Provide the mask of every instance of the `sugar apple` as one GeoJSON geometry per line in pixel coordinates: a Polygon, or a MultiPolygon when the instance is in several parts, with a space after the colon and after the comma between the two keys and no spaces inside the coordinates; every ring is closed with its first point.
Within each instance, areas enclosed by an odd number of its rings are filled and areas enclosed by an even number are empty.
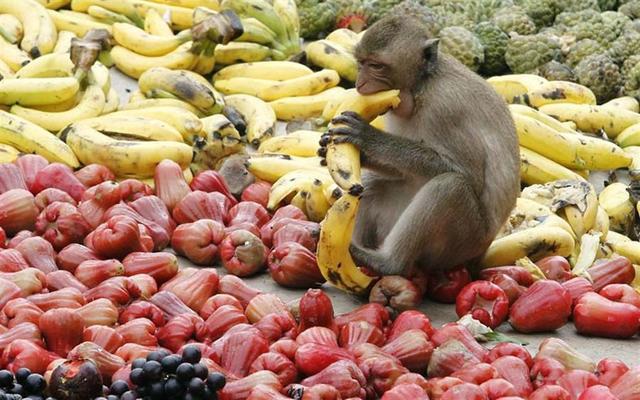
{"type": "Polygon", "coordinates": [[[640,0],[634,0],[622,5],[618,8],[618,11],[624,14],[630,18],[632,19],[636,19],[640,17],[640,0]]]}
{"type": "Polygon", "coordinates": [[[482,22],[475,26],[474,32],[479,39],[484,48],[484,62],[481,66],[480,71],[483,74],[488,76],[502,74],[507,68],[505,58],[506,47],[510,37],[505,33],[496,25],[490,22],[482,22]]]}
{"type": "Polygon", "coordinates": [[[533,35],[515,35],[508,41],[505,57],[506,62],[513,73],[530,73],[535,71],[541,66],[551,61],[560,59],[561,55],[561,48],[559,40],[553,36],[542,34],[537,34],[533,35]]]}
{"type": "Polygon", "coordinates": [[[614,10],[617,8],[618,4],[618,0],[598,0],[598,4],[601,11],[607,11],[614,10]]]}
{"type": "Polygon", "coordinates": [[[538,28],[552,25],[559,10],[557,0],[517,0],[516,4],[522,8],[525,12],[533,21],[538,28]]]}
{"type": "Polygon", "coordinates": [[[470,31],[462,27],[458,27],[454,26],[445,28],[440,31],[440,40],[439,47],[441,51],[452,56],[472,70],[476,72],[484,61],[484,48],[479,39],[470,31]]]}
{"type": "Polygon", "coordinates": [[[330,2],[319,2],[315,0],[296,0],[297,9],[300,21],[300,35],[306,39],[316,39],[328,33],[332,30],[337,13],[334,3],[330,2]]]}
{"type": "Polygon", "coordinates": [[[576,77],[579,83],[590,88],[596,96],[599,103],[605,102],[617,96],[622,84],[622,77],[619,66],[608,56],[603,54],[596,54],[587,57],[577,64],[575,68],[576,77]]]}
{"type": "Polygon", "coordinates": [[[624,62],[624,60],[633,55],[640,54],[640,32],[629,30],[631,31],[626,31],[611,43],[607,53],[616,63],[620,64],[624,62]]]}
{"type": "Polygon", "coordinates": [[[556,26],[561,26],[567,28],[569,28],[583,22],[591,23],[600,22],[602,21],[602,16],[597,11],[593,10],[582,10],[584,11],[572,12],[562,12],[556,16],[554,24],[556,26]]]}
{"type": "Polygon", "coordinates": [[[607,11],[602,13],[601,14],[602,22],[612,29],[615,33],[617,38],[620,34],[624,31],[626,26],[631,22],[630,18],[624,14],[616,11],[607,11]]]}
{"type": "Polygon", "coordinates": [[[585,10],[589,9],[593,10],[600,11],[598,0],[558,0],[558,5],[561,11],[566,12],[572,12],[585,10]]]}
{"type": "Polygon", "coordinates": [[[633,55],[626,59],[622,65],[621,70],[624,79],[627,75],[628,75],[632,68],[633,69],[636,65],[640,64],[640,55],[633,55]]]}
{"type": "Polygon", "coordinates": [[[624,82],[622,90],[622,93],[627,96],[632,96],[638,98],[640,97],[640,63],[637,64],[626,73],[624,77],[624,82]]]}
{"type": "Polygon", "coordinates": [[[490,19],[501,9],[514,6],[513,1],[509,0],[467,0],[464,10],[465,14],[475,23],[478,23],[486,21],[490,19]]]}
{"type": "Polygon", "coordinates": [[[389,11],[388,15],[401,16],[411,15],[418,19],[424,26],[427,30],[430,36],[436,36],[442,27],[442,23],[436,14],[428,7],[423,5],[418,0],[405,0],[396,5],[389,11]]]}
{"type": "Polygon", "coordinates": [[[575,74],[572,68],[565,64],[553,60],[539,67],[538,74],[548,80],[559,80],[564,81],[575,82],[576,80],[575,74]]]}
{"type": "Polygon", "coordinates": [[[605,52],[605,48],[598,42],[592,39],[583,39],[570,46],[569,51],[565,58],[566,64],[574,68],[580,61],[588,56],[595,54],[599,54],[605,52]]]}
{"type": "Polygon", "coordinates": [[[514,32],[520,35],[529,35],[535,33],[537,29],[533,20],[526,14],[522,8],[516,7],[508,7],[497,11],[492,20],[500,29],[509,34],[514,32]]]}
{"type": "Polygon", "coordinates": [[[364,0],[366,5],[366,9],[370,10],[369,17],[367,21],[369,25],[376,22],[384,16],[393,8],[397,5],[403,3],[411,2],[419,5],[421,4],[414,0],[364,0]]]}
{"type": "Polygon", "coordinates": [[[603,46],[609,46],[618,36],[613,28],[601,22],[590,23],[588,22],[582,22],[568,29],[568,34],[574,37],[578,41],[585,39],[591,39],[596,41],[603,46]]]}

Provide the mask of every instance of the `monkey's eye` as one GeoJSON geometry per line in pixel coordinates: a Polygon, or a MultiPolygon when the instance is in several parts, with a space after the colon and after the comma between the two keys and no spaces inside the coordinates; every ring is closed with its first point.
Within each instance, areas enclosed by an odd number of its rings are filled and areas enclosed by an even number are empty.
{"type": "Polygon", "coordinates": [[[381,71],[384,69],[384,65],[383,64],[375,63],[370,63],[369,66],[372,70],[377,71],[381,71]]]}

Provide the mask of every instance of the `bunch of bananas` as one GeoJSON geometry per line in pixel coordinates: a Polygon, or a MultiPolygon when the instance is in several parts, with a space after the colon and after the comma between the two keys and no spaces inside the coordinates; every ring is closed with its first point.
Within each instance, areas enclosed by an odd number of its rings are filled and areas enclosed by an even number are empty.
{"type": "Polygon", "coordinates": [[[358,70],[358,66],[354,54],[355,47],[364,33],[364,31],[358,34],[348,29],[337,29],[328,35],[325,39],[312,42],[306,45],[305,50],[307,61],[311,64],[323,68],[333,69],[338,72],[341,77],[347,81],[351,82],[355,82],[358,70]]]}

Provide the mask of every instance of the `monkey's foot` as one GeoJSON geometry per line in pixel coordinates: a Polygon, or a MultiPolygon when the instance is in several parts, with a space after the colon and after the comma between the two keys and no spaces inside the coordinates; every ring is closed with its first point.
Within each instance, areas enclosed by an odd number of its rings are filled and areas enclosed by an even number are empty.
{"type": "Polygon", "coordinates": [[[403,265],[392,262],[389,257],[386,257],[381,251],[377,250],[364,248],[352,243],[350,246],[350,252],[357,265],[365,267],[369,269],[373,272],[380,275],[397,275],[402,273],[404,269],[403,265]]]}

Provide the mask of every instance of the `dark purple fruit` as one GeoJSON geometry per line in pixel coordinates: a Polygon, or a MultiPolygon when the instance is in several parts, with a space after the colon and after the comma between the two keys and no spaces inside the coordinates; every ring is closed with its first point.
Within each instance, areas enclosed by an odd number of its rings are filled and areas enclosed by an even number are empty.
{"type": "Polygon", "coordinates": [[[120,396],[124,393],[130,389],[126,381],[120,380],[116,380],[118,381],[113,382],[110,387],[109,389],[109,393],[116,396],[120,396]]]}
{"type": "Polygon", "coordinates": [[[136,358],[132,363],[131,369],[142,368],[146,362],[146,359],[142,358],[136,358]]]}
{"type": "Polygon", "coordinates": [[[10,371],[6,370],[0,370],[0,387],[5,388],[10,388],[13,384],[14,380],[14,376],[10,371]]]}
{"type": "Polygon", "coordinates": [[[24,383],[30,374],[31,376],[31,371],[27,368],[20,368],[15,372],[16,381],[21,384],[25,384],[24,383]]]}
{"type": "Polygon", "coordinates": [[[207,385],[213,392],[220,390],[224,387],[226,383],[226,379],[224,375],[216,372],[213,372],[208,376],[207,381],[207,385]]]}
{"type": "Polygon", "coordinates": [[[46,386],[46,382],[43,376],[39,374],[30,374],[27,378],[24,384],[24,387],[27,392],[31,394],[39,394],[44,390],[46,386]]]}
{"type": "Polygon", "coordinates": [[[178,366],[176,373],[178,380],[185,382],[189,382],[195,375],[195,370],[193,365],[185,362],[178,366]]]}
{"type": "Polygon", "coordinates": [[[175,373],[177,368],[182,362],[182,360],[180,356],[174,355],[169,355],[171,356],[164,357],[161,362],[161,364],[165,373],[175,373]]]}
{"type": "Polygon", "coordinates": [[[205,385],[202,379],[195,377],[194,376],[189,383],[188,388],[189,393],[199,396],[200,395],[204,392],[205,385]]]}
{"type": "Polygon", "coordinates": [[[196,364],[200,362],[201,358],[201,352],[199,348],[195,346],[189,346],[184,349],[184,350],[182,354],[183,363],[184,362],[192,364],[196,364]]]}
{"type": "Polygon", "coordinates": [[[203,380],[203,381],[207,379],[209,373],[208,369],[204,364],[200,363],[194,365],[195,377],[197,377],[203,380]]]}
{"type": "Polygon", "coordinates": [[[143,386],[146,382],[146,377],[144,372],[142,368],[136,368],[131,371],[130,375],[130,379],[132,383],[138,386],[143,386]]]}
{"type": "Polygon", "coordinates": [[[67,361],[60,365],[53,371],[49,384],[49,389],[50,395],[58,400],[80,400],[89,399],[102,396],[102,390],[103,386],[102,377],[95,363],[91,361],[76,360],[78,361],[67,361]]]}

